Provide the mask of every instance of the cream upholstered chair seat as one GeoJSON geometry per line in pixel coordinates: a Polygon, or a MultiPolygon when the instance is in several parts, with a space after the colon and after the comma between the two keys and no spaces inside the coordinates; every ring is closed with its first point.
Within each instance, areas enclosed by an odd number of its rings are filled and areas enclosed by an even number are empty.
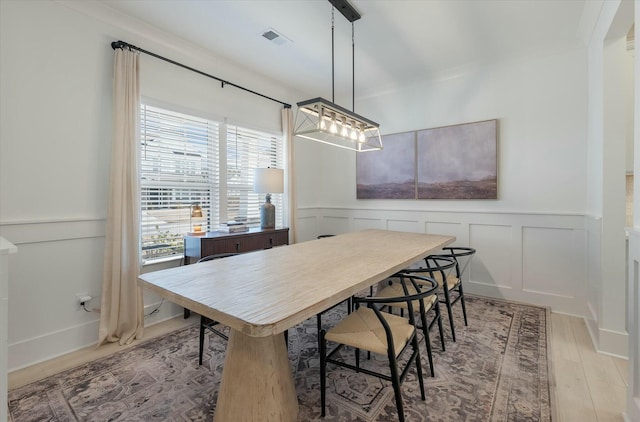
{"type": "MultiPolygon", "coordinates": [[[[388,345],[386,335],[384,328],[372,309],[362,307],[350,314],[327,332],[325,336],[326,340],[346,345],[380,354],[387,355],[388,345]]],[[[408,319],[390,314],[385,314],[384,317],[388,324],[391,330],[396,356],[402,351],[413,334],[415,328],[410,324],[408,319]]]]}
{"type": "MultiPolygon", "coordinates": [[[[447,287],[449,291],[457,287],[460,283],[460,279],[454,274],[447,274],[446,277],[447,283],[447,287]]],[[[443,288],[444,283],[442,273],[438,272],[434,272],[433,274],[433,278],[437,281],[439,288],[443,288]]]]}

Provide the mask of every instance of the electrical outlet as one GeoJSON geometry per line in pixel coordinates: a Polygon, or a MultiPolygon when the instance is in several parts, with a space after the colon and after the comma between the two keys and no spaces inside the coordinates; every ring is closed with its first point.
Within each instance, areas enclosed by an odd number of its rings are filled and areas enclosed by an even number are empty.
{"type": "Polygon", "coordinates": [[[83,304],[86,308],[87,303],[93,298],[87,293],[78,293],[76,294],[77,304],[77,308],[75,309],[79,310],[82,309],[83,304]]]}

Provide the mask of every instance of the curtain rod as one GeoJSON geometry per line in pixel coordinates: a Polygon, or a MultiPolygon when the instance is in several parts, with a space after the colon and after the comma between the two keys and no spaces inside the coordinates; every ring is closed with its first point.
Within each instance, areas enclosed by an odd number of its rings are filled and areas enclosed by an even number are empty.
{"type": "Polygon", "coordinates": [[[120,48],[127,48],[131,50],[135,50],[183,68],[199,74],[216,80],[220,82],[223,89],[225,85],[229,85],[278,103],[282,104],[286,108],[291,108],[291,105],[273,98],[249,89],[217,77],[201,71],[183,64],[159,55],[120,40],[111,43],[111,46],[114,50],[120,48]]]}

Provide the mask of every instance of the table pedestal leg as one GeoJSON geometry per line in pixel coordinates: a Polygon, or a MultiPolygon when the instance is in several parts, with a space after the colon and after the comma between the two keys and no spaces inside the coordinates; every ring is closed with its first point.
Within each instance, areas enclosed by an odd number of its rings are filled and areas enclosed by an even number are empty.
{"type": "Polygon", "coordinates": [[[295,421],[298,413],[298,403],[283,333],[267,337],[251,337],[235,330],[231,330],[227,348],[220,389],[214,418],[214,422],[265,421],[295,421]]]}

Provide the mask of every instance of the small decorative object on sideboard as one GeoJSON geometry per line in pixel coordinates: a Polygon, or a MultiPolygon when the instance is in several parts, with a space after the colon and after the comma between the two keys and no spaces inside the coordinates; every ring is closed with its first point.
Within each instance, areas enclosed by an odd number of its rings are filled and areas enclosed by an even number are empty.
{"type": "Polygon", "coordinates": [[[202,207],[197,203],[195,203],[190,206],[190,230],[189,235],[194,236],[201,236],[206,234],[206,230],[203,230],[203,219],[204,215],[202,207]]]}
{"type": "Polygon", "coordinates": [[[249,227],[245,223],[238,221],[228,221],[230,222],[220,224],[218,231],[225,233],[232,233],[245,232],[249,230],[249,227]]]}

